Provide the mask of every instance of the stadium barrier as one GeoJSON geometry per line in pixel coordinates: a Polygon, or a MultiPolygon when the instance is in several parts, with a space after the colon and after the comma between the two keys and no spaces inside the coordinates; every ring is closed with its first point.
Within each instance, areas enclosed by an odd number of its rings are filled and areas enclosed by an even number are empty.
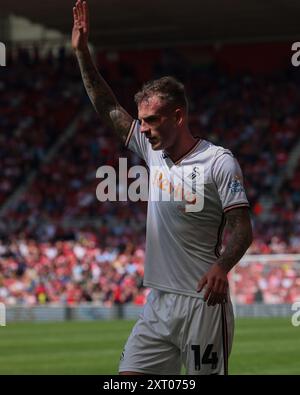
{"type": "MultiPolygon", "coordinates": [[[[76,306],[50,305],[27,307],[29,306],[7,306],[6,311],[7,323],[11,322],[26,321],[82,321],[124,319],[137,319],[142,310],[142,307],[130,304],[118,305],[110,307],[104,307],[90,303],[86,303],[76,306]]],[[[237,317],[291,317],[293,313],[291,304],[276,304],[270,305],[257,303],[249,305],[235,305],[235,313],[237,317]]]]}

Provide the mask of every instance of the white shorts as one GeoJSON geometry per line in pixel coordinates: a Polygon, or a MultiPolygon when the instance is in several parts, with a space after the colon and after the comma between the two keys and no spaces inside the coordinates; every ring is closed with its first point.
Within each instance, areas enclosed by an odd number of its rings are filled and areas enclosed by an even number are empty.
{"type": "Polygon", "coordinates": [[[228,374],[228,357],[230,353],[233,339],[234,321],[232,306],[230,301],[221,305],[209,306],[201,299],[184,295],[168,293],[157,290],[152,290],[148,297],[144,310],[129,336],[120,360],[119,372],[127,371],[148,374],[179,375],[183,364],[188,375],[206,375],[215,374],[224,375],[228,374]]]}

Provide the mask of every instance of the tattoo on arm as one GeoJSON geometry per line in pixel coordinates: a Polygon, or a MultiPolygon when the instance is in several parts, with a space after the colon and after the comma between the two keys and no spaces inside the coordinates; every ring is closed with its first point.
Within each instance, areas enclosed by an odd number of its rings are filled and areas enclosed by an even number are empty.
{"type": "Polygon", "coordinates": [[[249,212],[249,208],[237,208],[229,211],[226,215],[227,228],[228,228],[231,234],[227,243],[224,251],[217,261],[219,265],[221,265],[228,272],[235,266],[245,253],[251,244],[252,242],[252,229],[249,212]]]}
{"type": "Polygon", "coordinates": [[[79,65],[84,85],[88,95],[96,111],[107,125],[115,130],[120,137],[125,140],[133,119],[120,105],[110,87],[98,72],[90,54],[89,50],[76,52],[76,55],[79,65]]]}

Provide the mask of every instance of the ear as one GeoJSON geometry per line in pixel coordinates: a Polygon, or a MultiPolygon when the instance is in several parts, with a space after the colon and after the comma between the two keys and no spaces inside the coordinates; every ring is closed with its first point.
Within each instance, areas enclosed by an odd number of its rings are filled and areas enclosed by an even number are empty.
{"type": "Polygon", "coordinates": [[[182,108],[177,108],[175,111],[175,120],[178,126],[182,126],[184,121],[184,112],[182,108]]]}

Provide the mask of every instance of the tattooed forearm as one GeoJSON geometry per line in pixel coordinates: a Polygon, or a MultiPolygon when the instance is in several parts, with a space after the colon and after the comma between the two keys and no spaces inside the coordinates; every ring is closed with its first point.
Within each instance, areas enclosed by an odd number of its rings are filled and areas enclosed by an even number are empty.
{"type": "Polygon", "coordinates": [[[251,244],[252,242],[252,228],[248,208],[237,208],[239,209],[234,209],[228,212],[226,215],[227,226],[231,234],[224,251],[218,259],[218,264],[225,268],[228,273],[231,270],[233,266],[235,266],[245,253],[251,244]]]}
{"type": "Polygon", "coordinates": [[[114,130],[118,133],[121,138],[125,141],[129,131],[131,125],[133,121],[133,119],[119,104],[112,109],[111,110],[109,115],[113,125],[114,130]]]}
{"type": "Polygon", "coordinates": [[[110,112],[112,108],[116,107],[117,101],[113,93],[110,88],[103,79],[98,72],[94,64],[90,54],[88,50],[84,51],[77,51],[76,54],[80,69],[85,88],[90,99],[96,110],[100,115],[105,116],[110,112]]]}
{"type": "Polygon", "coordinates": [[[96,111],[107,125],[115,130],[121,137],[125,138],[132,122],[132,118],[119,104],[113,92],[106,82],[98,72],[93,62],[92,58],[88,49],[84,51],[76,51],[76,55],[79,65],[84,85],[88,95],[96,111]]]}

